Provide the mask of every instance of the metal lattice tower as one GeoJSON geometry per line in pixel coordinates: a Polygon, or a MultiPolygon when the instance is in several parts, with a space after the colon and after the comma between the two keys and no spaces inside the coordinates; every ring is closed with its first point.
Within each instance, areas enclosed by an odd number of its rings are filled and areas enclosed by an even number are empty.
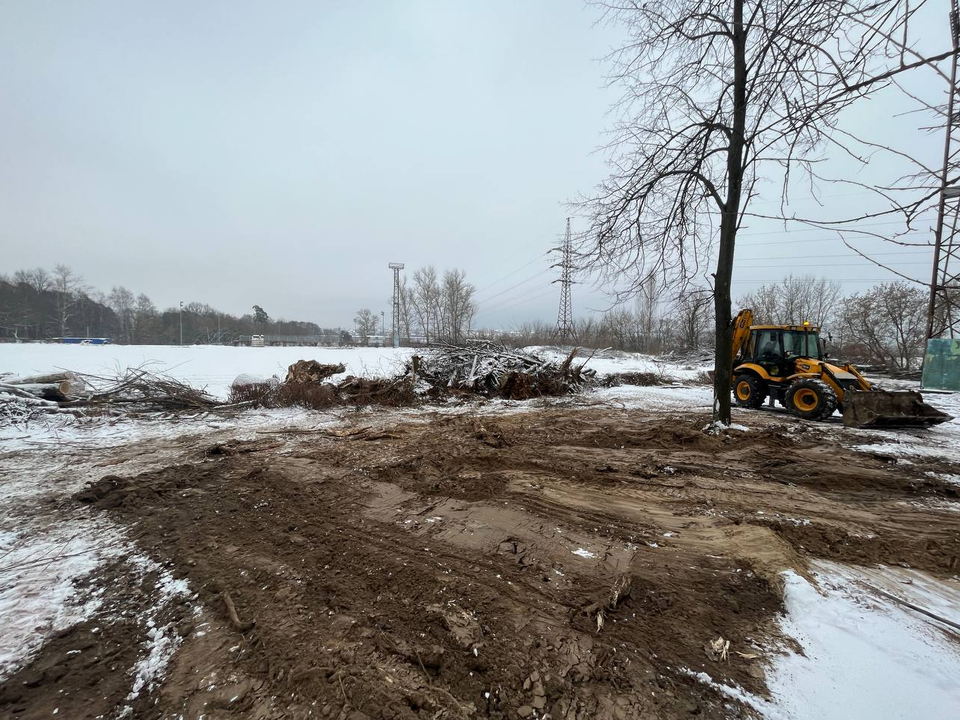
{"type": "Polygon", "coordinates": [[[571,287],[573,283],[572,276],[573,267],[572,262],[572,243],[570,218],[567,217],[565,238],[562,247],[562,261],[557,264],[561,269],[561,278],[552,282],[561,284],[561,291],[556,332],[556,337],[562,342],[573,340],[575,336],[572,314],[572,304],[571,287]]]}
{"type": "Polygon", "coordinates": [[[404,263],[389,263],[389,268],[393,270],[394,277],[393,292],[393,306],[392,317],[393,339],[394,347],[399,347],[400,343],[401,303],[401,295],[400,272],[404,267],[404,263]]]}
{"type": "MultiPolygon", "coordinates": [[[[941,176],[941,189],[938,212],[927,324],[927,338],[960,338],[960,237],[958,233],[958,216],[960,212],[960,187],[957,183],[960,170],[960,115],[956,112],[958,90],[957,85],[958,57],[956,53],[952,56],[950,90],[945,119],[944,163],[941,176]]],[[[960,11],[957,0],[951,0],[950,24],[954,50],[960,49],[960,11]]]]}

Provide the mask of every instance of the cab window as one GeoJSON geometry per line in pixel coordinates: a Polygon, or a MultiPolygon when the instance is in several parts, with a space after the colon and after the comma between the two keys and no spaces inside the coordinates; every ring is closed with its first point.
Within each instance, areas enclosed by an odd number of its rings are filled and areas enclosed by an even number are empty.
{"type": "Polygon", "coordinates": [[[780,331],[776,330],[761,330],[756,333],[756,339],[754,351],[754,357],[760,360],[775,360],[780,357],[780,331]]]}
{"type": "Polygon", "coordinates": [[[783,332],[783,348],[785,356],[819,358],[820,352],[817,340],[818,338],[817,333],[813,332],[793,331],[783,332]]]}

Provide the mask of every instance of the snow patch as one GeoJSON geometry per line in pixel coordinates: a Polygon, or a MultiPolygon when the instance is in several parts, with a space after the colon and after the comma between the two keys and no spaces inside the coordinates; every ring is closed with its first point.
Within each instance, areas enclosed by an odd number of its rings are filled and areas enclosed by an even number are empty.
{"type": "Polygon", "coordinates": [[[100,607],[102,590],[95,591],[82,603],[76,593],[75,582],[93,571],[107,559],[119,556],[123,549],[123,535],[108,523],[91,523],[78,532],[78,526],[74,525],[68,531],[64,526],[48,527],[28,525],[15,532],[0,532],[0,628],[0,681],[10,676],[29,661],[49,636],[87,619],[100,607]]]}
{"type": "Polygon", "coordinates": [[[597,556],[596,554],[584,548],[579,548],[572,551],[572,554],[576,555],[583,558],[596,558],[597,556]]]}
{"type": "MultiPolygon", "coordinates": [[[[126,699],[131,701],[137,698],[144,690],[151,692],[163,677],[170,659],[182,643],[182,639],[177,632],[172,622],[158,626],[157,619],[161,610],[174,599],[189,599],[193,596],[185,579],[174,578],[168,570],[146,556],[135,556],[133,560],[134,568],[142,575],[153,573],[157,575],[156,596],[153,603],[144,615],[143,622],[147,629],[147,637],[144,643],[145,652],[135,665],[132,672],[134,680],[131,691],[126,699]]],[[[195,612],[199,613],[199,608],[195,608],[195,612]]]]}
{"type": "Polygon", "coordinates": [[[960,701],[960,652],[933,621],[874,593],[868,588],[886,585],[893,594],[906,596],[912,602],[956,621],[960,588],[913,571],[856,569],[828,562],[815,563],[815,576],[820,590],[793,572],[784,572],[786,615],[781,621],[781,629],[803,646],[804,656],[788,651],[775,661],[767,677],[774,704],[789,719],[847,720],[851,718],[864,718],[945,720],[956,717],[960,701]]]}

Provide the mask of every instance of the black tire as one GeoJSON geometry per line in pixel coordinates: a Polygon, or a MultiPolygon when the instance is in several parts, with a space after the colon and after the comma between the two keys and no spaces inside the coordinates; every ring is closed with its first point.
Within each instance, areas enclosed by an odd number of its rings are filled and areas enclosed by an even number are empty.
{"type": "Polygon", "coordinates": [[[785,406],[794,414],[804,419],[811,420],[825,420],[830,417],[837,408],[838,400],[835,391],[826,383],[818,379],[809,378],[796,381],[787,389],[784,400],[785,406]]]}
{"type": "Polygon", "coordinates": [[[733,395],[735,403],[740,407],[756,409],[762,406],[766,398],[767,392],[766,385],[763,380],[752,374],[743,374],[735,377],[733,384],[733,395]]]}

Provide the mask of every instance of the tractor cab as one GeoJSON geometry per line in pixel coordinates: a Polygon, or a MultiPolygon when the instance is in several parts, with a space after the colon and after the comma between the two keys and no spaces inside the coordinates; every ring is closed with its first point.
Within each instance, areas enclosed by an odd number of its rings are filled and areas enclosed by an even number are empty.
{"type": "Polygon", "coordinates": [[[802,358],[821,360],[822,356],[819,335],[819,328],[808,325],[799,326],[751,326],[736,364],[754,363],[764,368],[773,377],[786,377],[794,374],[797,359],[802,358]]]}

